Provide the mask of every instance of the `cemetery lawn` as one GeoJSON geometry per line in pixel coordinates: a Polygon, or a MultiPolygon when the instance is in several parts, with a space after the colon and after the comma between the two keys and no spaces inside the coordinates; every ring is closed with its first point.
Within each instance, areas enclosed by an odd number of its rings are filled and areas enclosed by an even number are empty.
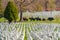
{"type": "Polygon", "coordinates": [[[5,19],[4,18],[0,18],[0,22],[4,22],[5,19]]]}
{"type": "Polygon", "coordinates": [[[35,21],[37,20],[33,21],[25,21],[22,23],[60,23],[60,19],[56,19],[52,21],[47,20],[45,21],[35,21]]]}
{"type": "MultiPolygon", "coordinates": [[[[56,18],[55,20],[51,21],[47,20],[43,21],[36,21],[38,20],[33,21],[27,20],[29,21],[23,21],[23,23],[60,23],[60,18],[56,18]]],[[[0,22],[8,21],[5,19],[5,18],[0,18],[0,22]]]]}

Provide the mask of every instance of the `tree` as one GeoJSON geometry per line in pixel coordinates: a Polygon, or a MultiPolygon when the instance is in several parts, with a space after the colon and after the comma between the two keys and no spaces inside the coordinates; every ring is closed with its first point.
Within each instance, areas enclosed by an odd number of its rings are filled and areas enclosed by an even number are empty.
{"type": "MultiPolygon", "coordinates": [[[[43,3],[42,5],[41,0],[40,2],[36,2],[35,4],[37,9],[34,11],[42,11],[43,9],[43,3]]],[[[38,0],[38,1],[39,1],[39,0],[38,0]]]]}
{"type": "MultiPolygon", "coordinates": [[[[49,0],[47,0],[47,2],[45,0],[14,0],[17,5],[19,9],[19,12],[20,12],[20,21],[22,21],[23,20],[22,15],[23,15],[23,8],[24,10],[29,10],[29,11],[43,11],[44,10],[44,8],[47,9],[47,10],[51,8],[49,6],[51,6],[51,4],[49,0]],[[45,1],[45,2],[44,1],[45,1]],[[46,2],[46,3],[45,2],[46,2]],[[45,3],[45,4],[44,4],[45,3]]],[[[53,5],[52,6],[54,8],[53,5]]],[[[52,3],[53,3],[53,2],[52,3]]],[[[52,9],[52,8],[51,9],[52,9]]]]}
{"type": "Polygon", "coordinates": [[[23,21],[23,16],[22,18],[23,12],[23,6],[25,11],[26,10],[26,6],[27,6],[34,2],[34,0],[14,0],[16,4],[18,4],[20,11],[19,10],[20,14],[20,21],[23,21]]]}
{"type": "Polygon", "coordinates": [[[0,0],[0,13],[2,13],[2,0],[0,0]]]}
{"type": "Polygon", "coordinates": [[[56,6],[55,2],[57,1],[54,0],[49,0],[49,5],[50,11],[51,11],[55,10],[56,6]]]}
{"type": "Polygon", "coordinates": [[[45,9],[47,9],[51,11],[55,10],[56,6],[55,4],[55,0],[47,0],[45,3],[45,9]]]}
{"type": "Polygon", "coordinates": [[[16,6],[13,2],[9,1],[4,12],[4,16],[9,22],[16,21],[18,17],[18,10],[16,6]]]}
{"type": "Polygon", "coordinates": [[[49,2],[47,0],[45,3],[45,11],[48,11],[47,8],[48,10],[48,6],[49,2]]]}

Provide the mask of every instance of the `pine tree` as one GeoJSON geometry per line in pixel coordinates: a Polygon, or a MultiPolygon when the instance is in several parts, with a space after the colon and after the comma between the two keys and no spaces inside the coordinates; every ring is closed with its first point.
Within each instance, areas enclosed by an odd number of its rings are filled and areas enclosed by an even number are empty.
{"type": "Polygon", "coordinates": [[[14,3],[10,1],[9,1],[4,12],[4,16],[9,22],[14,21],[16,21],[18,17],[18,10],[14,3]]]}

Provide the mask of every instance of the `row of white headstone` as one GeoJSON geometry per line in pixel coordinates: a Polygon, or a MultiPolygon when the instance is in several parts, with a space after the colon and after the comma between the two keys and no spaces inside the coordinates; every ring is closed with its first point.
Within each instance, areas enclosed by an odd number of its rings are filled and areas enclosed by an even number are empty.
{"type": "Polygon", "coordinates": [[[55,24],[51,23],[53,24],[48,23],[50,24],[46,23],[10,23],[12,24],[4,23],[0,23],[0,40],[24,40],[24,37],[27,36],[27,40],[58,40],[59,37],[60,39],[60,24],[55,24]],[[26,32],[26,36],[25,34],[26,32]]]}
{"type": "MultiPolygon", "coordinates": [[[[31,17],[38,17],[39,16],[41,18],[53,17],[57,16],[55,15],[60,15],[60,11],[43,11],[41,12],[32,12],[34,13],[28,12],[23,12],[23,17],[28,17],[26,16],[31,17]]],[[[20,17],[20,16],[19,15],[19,17],[20,17]]]]}

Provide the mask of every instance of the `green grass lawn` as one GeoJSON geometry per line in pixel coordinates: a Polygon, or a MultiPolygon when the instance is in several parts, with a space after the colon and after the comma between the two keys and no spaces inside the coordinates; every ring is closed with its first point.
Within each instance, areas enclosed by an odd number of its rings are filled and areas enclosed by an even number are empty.
{"type": "MultiPolygon", "coordinates": [[[[23,23],[34,23],[32,22],[37,23],[60,23],[60,18],[56,18],[55,20],[51,21],[47,20],[45,21],[36,21],[38,20],[33,21],[27,20],[29,21],[23,21],[23,23]]],[[[7,20],[4,18],[0,18],[0,22],[3,22],[7,20]]]]}
{"type": "Polygon", "coordinates": [[[4,18],[0,18],[0,22],[4,22],[5,19],[4,18]]]}
{"type": "Polygon", "coordinates": [[[23,23],[60,23],[60,19],[58,20],[56,19],[52,21],[45,20],[47,21],[23,21],[23,23]]]}

